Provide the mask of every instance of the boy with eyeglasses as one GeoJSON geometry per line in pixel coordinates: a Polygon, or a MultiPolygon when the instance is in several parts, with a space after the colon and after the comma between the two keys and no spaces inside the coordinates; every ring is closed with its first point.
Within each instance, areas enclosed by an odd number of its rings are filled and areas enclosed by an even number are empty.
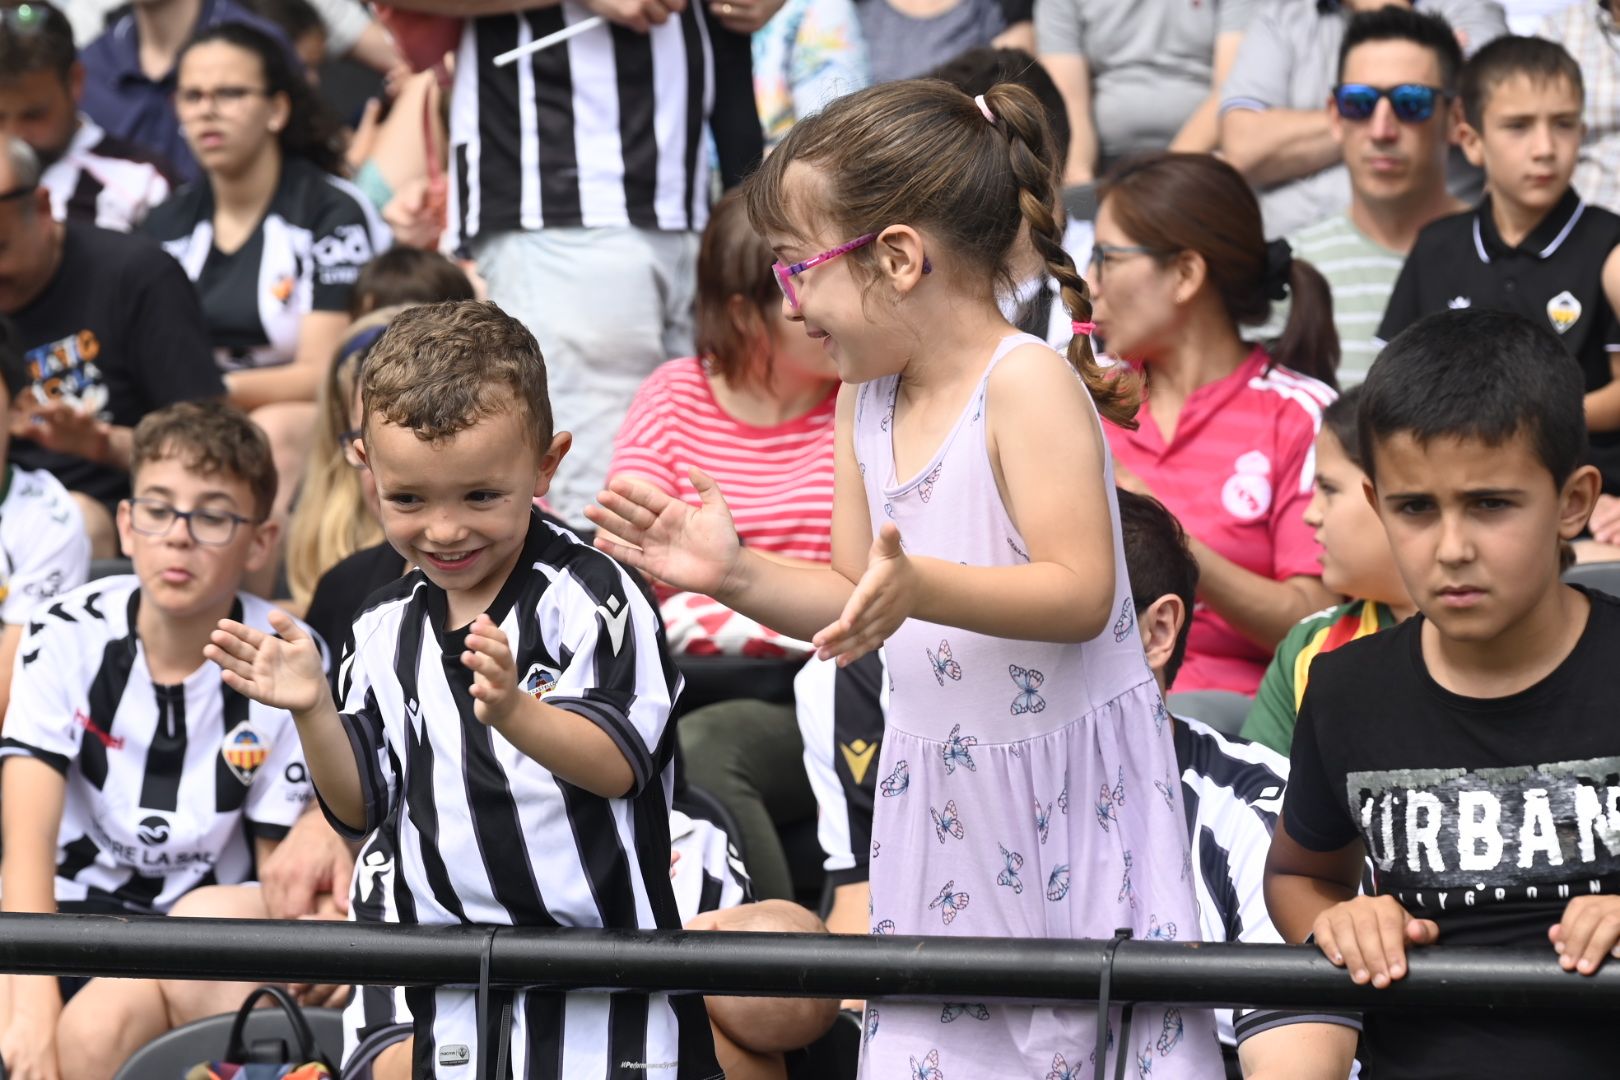
{"type": "Polygon", "coordinates": [[[1485,171],[1488,194],[1476,209],[1438,220],[1421,232],[1396,284],[1376,337],[1387,342],[1424,316],[1449,309],[1484,308],[1519,313],[1552,330],[1581,367],[1584,380],[1584,414],[1590,437],[1589,461],[1602,471],[1604,492],[1620,495],[1620,316],[1620,216],[1585,202],[1571,185],[1582,138],[1584,89],[1581,69],[1561,46],[1538,38],[1506,36],[1482,48],[1462,69],[1459,94],[1463,115],[1457,130],[1465,154],[1485,171]]]}
{"type": "MultiPolygon", "coordinates": [[[[135,575],[100,579],[66,594],[33,617],[19,650],[0,759],[5,794],[0,806],[0,906],[4,911],[266,917],[259,889],[247,883],[304,810],[313,793],[292,716],[230,690],[203,650],[221,617],[269,629],[269,603],[238,591],[245,576],[260,567],[274,550],[276,527],[266,521],[277,479],[266,438],[242,413],[219,403],[184,403],[148,415],[134,431],[132,446],[133,496],[117,508],[120,540],[134,563],[135,575]]],[[[0,1056],[10,1080],[110,1077],[129,1053],[172,1026],[235,1007],[249,987],[203,983],[0,976],[0,1056]]]]}

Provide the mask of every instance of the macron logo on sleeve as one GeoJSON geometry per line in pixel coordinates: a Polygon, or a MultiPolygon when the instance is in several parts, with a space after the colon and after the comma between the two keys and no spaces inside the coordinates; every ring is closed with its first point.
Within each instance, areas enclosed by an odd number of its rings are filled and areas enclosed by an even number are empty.
{"type": "Polygon", "coordinates": [[[602,616],[611,642],[614,655],[618,655],[622,646],[629,610],[616,596],[610,596],[605,603],[597,606],[596,611],[602,616]]]}

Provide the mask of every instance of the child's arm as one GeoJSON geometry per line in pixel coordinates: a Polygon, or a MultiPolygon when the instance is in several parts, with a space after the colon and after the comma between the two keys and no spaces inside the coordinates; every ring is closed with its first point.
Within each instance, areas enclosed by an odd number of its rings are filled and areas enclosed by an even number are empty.
{"type": "Polygon", "coordinates": [[[605,798],[619,798],[630,792],[636,780],[633,770],[623,751],[600,725],[579,714],[553,706],[518,689],[515,662],[507,637],[486,614],[480,614],[473,622],[462,661],[474,672],[472,692],[476,717],[560,779],[605,798]]]}
{"type": "Polygon", "coordinates": [[[1590,895],[1573,898],[1566,907],[1561,922],[1549,928],[1549,938],[1559,956],[1560,966],[1566,971],[1575,971],[1587,975],[1595,974],[1608,957],[1620,958],[1620,895],[1590,895]]]}
{"type": "MultiPolygon", "coordinates": [[[[56,847],[66,792],[65,776],[42,759],[18,756],[4,758],[3,777],[4,799],[0,801],[0,911],[52,913],[57,910],[54,893],[56,847]]],[[[62,1006],[57,980],[52,976],[18,976],[9,976],[12,994],[10,1022],[0,1034],[0,1056],[13,1080],[55,1080],[58,1075],[54,1034],[62,1006]]]]}
{"type": "MultiPolygon", "coordinates": [[[[984,634],[1031,641],[1082,642],[1097,636],[1110,622],[1115,588],[1112,531],[1104,473],[1106,451],[1100,426],[1084,386],[1064,360],[1048,347],[1031,345],[1012,350],[990,375],[987,398],[988,449],[1003,504],[1027,545],[1029,564],[1007,567],[964,566],[952,561],[905,555],[898,530],[887,524],[873,545],[863,575],[839,619],[813,639],[823,657],[837,655],[844,663],[877,646],[908,616],[984,634]]],[[[966,507],[965,513],[982,513],[988,508],[966,507]]]]}
{"type": "Polygon", "coordinates": [[[695,468],[688,473],[702,503],[696,508],[633,476],[617,476],[599,496],[600,504],[586,509],[586,517],[600,529],[595,545],[616,559],[676,589],[709,596],[779,632],[807,640],[839,616],[865,567],[872,536],[863,483],[853,450],[854,388],[842,388],[837,405],[835,449],[835,491],[832,529],[833,567],[806,568],[789,566],[741,547],[724,498],[712,479],[695,468]]]}
{"type": "Polygon", "coordinates": [[[279,638],[231,620],[221,620],[204,651],[206,657],[220,666],[224,682],[236,691],[269,706],[288,710],[294,717],[312,779],[329,811],[353,832],[362,832],[368,819],[355,754],[333,702],[323,668],[320,649],[308,633],[282,611],[272,609],[269,618],[279,638]]]}
{"type": "Polygon", "coordinates": [[[1310,934],[1325,956],[1336,965],[1348,969],[1354,982],[1382,988],[1405,975],[1407,946],[1433,944],[1439,937],[1438,925],[1431,920],[1415,918],[1392,896],[1357,896],[1357,884],[1366,851],[1359,840],[1334,852],[1314,852],[1289,838],[1284,819],[1280,817],[1266,867],[1266,900],[1274,921],[1286,940],[1303,943],[1310,934]]]}

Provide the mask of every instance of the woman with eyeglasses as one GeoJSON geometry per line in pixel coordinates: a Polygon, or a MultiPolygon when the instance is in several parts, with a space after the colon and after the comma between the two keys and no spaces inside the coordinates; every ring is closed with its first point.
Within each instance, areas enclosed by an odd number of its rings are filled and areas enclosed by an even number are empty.
{"type": "Polygon", "coordinates": [[[337,175],[342,167],[342,129],[272,39],[249,26],[226,23],[202,31],[181,53],[174,101],[182,128],[204,174],[150,214],[144,226],[181,264],[198,289],[231,402],[249,412],[270,437],[282,482],[275,512],[282,517],[295,494],[313,421],[315,395],[346,326],[351,292],[360,268],[389,244],[388,231],[362,194],[337,175]]]}
{"type": "Polygon", "coordinates": [[[1096,332],[1108,352],[1141,371],[1144,399],[1137,430],[1106,427],[1120,487],[1157,498],[1182,521],[1200,566],[1199,600],[1176,690],[1217,689],[1254,694],[1277,642],[1298,620],[1336,601],[1320,581],[1319,546],[1303,518],[1314,480],[1314,441],[1324,406],[1333,400],[1339,349],[1326,282],[1306,261],[1293,259],[1286,243],[1264,241],[1256,196],[1232,167],[1208,155],[1156,154],[1122,165],[1102,181],[1090,275],[1096,332]],[[1273,301],[1291,300],[1283,336],[1270,346],[1245,339],[1244,329],[1265,322],[1273,301]]]}

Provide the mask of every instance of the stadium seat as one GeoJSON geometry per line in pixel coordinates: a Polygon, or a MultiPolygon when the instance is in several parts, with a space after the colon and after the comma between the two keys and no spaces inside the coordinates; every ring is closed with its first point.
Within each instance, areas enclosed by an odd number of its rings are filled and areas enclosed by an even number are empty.
{"type": "MultiPolygon", "coordinates": [[[[234,1012],[203,1019],[168,1032],[137,1050],[115,1075],[114,1080],[177,1080],[198,1063],[218,1059],[225,1053],[232,1024],[236,1018],[234,1012]]],[[[325,1008],[313,1008],[302,1010],[322,1052],[334,1063],[340,1061],[343,1049],[341,1010],[325,1008]]],[[[254,1009],[243,1035],[250,1045],[268,1040],[280,1040],[290,1047],[296,1042],[288,1018],[277,1008],[254,1009]]]]}
{"type": "Polygon", "coordinates": [[[1175,716],[1200,720],[1223,735],[1235,735],[1239,733],[1252,705],[1252,698],[1236,692],[1219,690],[1201,690],[1168,694],[1167,706],[1175,716]]]}
{"type": "Polygon", "coordinates": [[[1576,564],[1563,574],[1564,581],[1620,597],[1620,561],[1611,561],[1576,564]]]}
{"type": "Polygon", "coordinates": [[[726,656],[699,656],[679,655],[674,658],[685,680],[685,685],[675,709],[678,716],[721,701],[752,698],[778,704],[791,704],[793,700],[793,680],[805,662],[800,658],[787,660],[726,656]]]}

